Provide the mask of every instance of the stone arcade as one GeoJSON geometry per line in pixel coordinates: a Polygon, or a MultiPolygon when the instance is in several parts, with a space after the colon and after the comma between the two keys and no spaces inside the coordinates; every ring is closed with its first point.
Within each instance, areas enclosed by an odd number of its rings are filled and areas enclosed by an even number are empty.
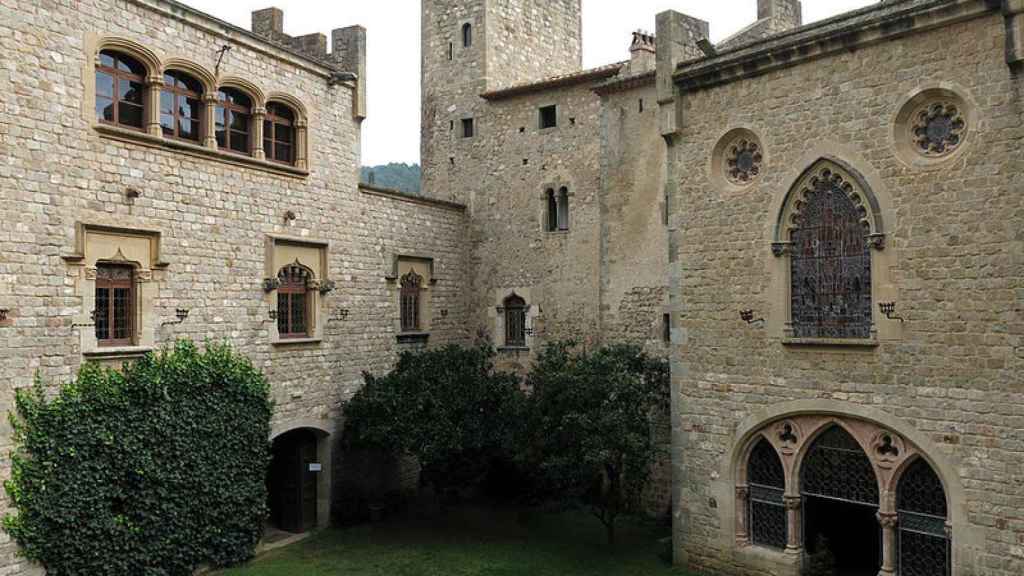
{"type": "MultiPolygon", "coordinates": [[[[83,360],[120,362],[182,337],[229,339],[269,375],[276,400],[273,522],[288,531],[326,524],[347,465],[332,458],[344,401],[359,388],[361,370],[386,371],[400,350],[488,337],[506,368],[524,369],[547,340],[570,337],[585,343],[632,342],[673,360],[672,461],[659,467],[647,498],[652,512],[672,510],[676,561],[702,573],[735,576],[795,575],[826,544],[845,575],[1016,576],[1024,572],[1024,186],[1024,4],[1019,0],[890,0],[805,27],[797,0],[758,0],[755,23],[715,46],[708,42],[709,24],[676,12],[658,14],[656,33],[634,33],[628,61],[581,69],[581,0],[422,0],[422,196],[358,185],[360,123],[366,117],[365,30],[355,26],[324,35],[287,36],[279,9],[254,12],[251,33],[170,0],[91,0],[70,4],[25,2],[0,4],[0,42],[8,55],[0,72],[0,216],[0,371],[0,408],[10,409],[15,389],[30,384],[36,371],[49,381],[69,380],[83,360]]],[[[0,546],[0,573],[31,573],[5,535],[0,546]]],[[[0,448],[10,449],[10,429],[2,428],[0,448]]]]}

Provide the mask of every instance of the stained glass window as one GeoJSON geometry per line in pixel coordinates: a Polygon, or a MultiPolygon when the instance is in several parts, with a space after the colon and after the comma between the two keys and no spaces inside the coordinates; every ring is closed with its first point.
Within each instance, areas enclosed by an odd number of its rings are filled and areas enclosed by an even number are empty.
{"type": "Polygon", "coordinates": [[[782,549],[786,547],[787,539],[787,518],[784,503],[785,477],[781,461],[775,449],[767,440],[762,438],[752,451],[748,461],[748,483],[750,488],[749,505],[749,520],[752,543],[759,545],[782,549]]]}
{"type": "Polygon", "coordinates": [[[872,317],[870,248],[859,210],[847,193],[852,188],[839,174],[826,170],[811,181],[796,218],[797,228],[792,232],[791,319],[794,335],[798,338],[870,338],[872,317]]]}

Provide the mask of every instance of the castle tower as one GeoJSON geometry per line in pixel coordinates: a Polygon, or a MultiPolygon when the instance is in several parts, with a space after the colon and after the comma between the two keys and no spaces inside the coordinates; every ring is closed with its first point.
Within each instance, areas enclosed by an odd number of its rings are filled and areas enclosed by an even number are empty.
{"type": "Polygon", "coordinates": [[[490,137],[485,101],[479,96],[490,90],[534,81],[579,70],[581,66],[581,0],[422,0],[422,87],[421,162],[423,169],[423,193],[435,198],[468,202],[469,197],[458,174],[461,164],[469,164],[475,139],[490,137]]]}

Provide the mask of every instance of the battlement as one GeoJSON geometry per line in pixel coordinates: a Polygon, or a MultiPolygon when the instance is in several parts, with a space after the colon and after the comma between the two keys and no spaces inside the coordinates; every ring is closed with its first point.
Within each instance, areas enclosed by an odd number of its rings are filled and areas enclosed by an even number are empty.
{"type": "Polygon", "coordinates": [[[269,8],[253,11],[251,16],[253,33],[271,42],[300,53],[310,58],[326,63],[341,72],[347,72],[355,75],[358,82],[358,93],[356,107],[356,116],[365,117],[366,105],[365,89],[366,59],[366,29],[361,26],[352,26],[331,30],[331,51],[328,52],[327,37],[321,33],[313,33],[294,37],[284,33],[284,11],[275,7],[269,8]]]}

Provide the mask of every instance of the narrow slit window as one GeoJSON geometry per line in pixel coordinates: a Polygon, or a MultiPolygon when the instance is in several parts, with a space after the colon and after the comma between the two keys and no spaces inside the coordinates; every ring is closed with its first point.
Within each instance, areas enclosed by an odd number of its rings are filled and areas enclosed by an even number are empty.
{"type": "Polygon", "coordinates": [[[546,209],[546,218],[547,216],[546,227],[547,231],[553,232],[558,230],[558,206],[556,193],[554,189],[549,189],[545,191],[546,209]]]}
{"type": "Polygon", "coordinates": [[[472,24],[467,23],[462,26],[462,42],[464,48],[468,48],[472,46],[473,37],[472,28],[472,24]]]}
{"type": "Polygon", "coordinates": [[[557,227],[559,231],[569,231],[569,190],[565,187],[563,187],[559,190],[557,202],[557,227]]]}
{"type": "Polygon", "coordinates": [[[475,134],[475,124],[473,118],[462,119],[462,138],[472,138],[475,134]]]}

